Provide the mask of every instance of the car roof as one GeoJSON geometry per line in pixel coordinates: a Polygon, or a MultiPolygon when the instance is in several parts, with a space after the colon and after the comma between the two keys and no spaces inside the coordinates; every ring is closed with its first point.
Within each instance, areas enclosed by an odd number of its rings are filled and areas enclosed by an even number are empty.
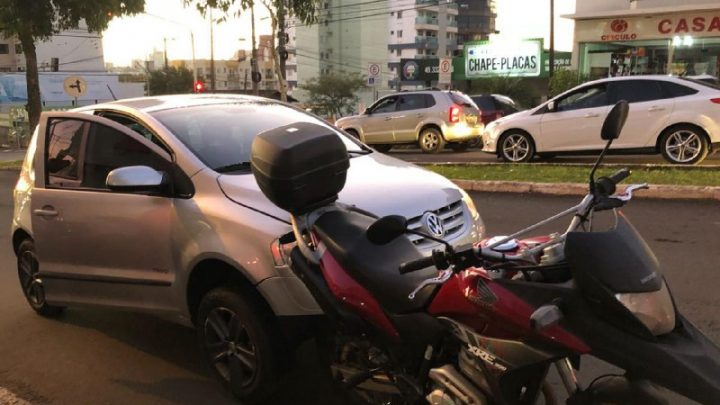
{"type": "Polygon", "coordinates": [[[600,83],[613,82],[625,81],[632,80],[658,80],[676,82],[680,80],[676,77],[668,75],[635,75],[631,76],[621,76],[605,78],[594,80],[582,84],[584,85],[600,83]]]}
{"type": "Polygon", "coordinates": [[[256,102],[281,103],[276,100],[253,96],[246,95],[224,94],[181,94],[177,95],[151,96],[125,99],[78,108],[74,111],[91,110],[101,108],[126,107],[141,111],[147,113],[170,109],[209,105],[241,103],[246,102],[256,102]]]}

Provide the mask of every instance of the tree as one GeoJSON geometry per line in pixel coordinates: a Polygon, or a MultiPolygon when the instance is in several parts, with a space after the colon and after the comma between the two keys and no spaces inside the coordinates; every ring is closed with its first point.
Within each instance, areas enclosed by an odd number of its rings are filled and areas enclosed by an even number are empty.
{"type": "Polygon", "coordinates": [[[581,74],[576,70],[560,69],[555,71],[549,83],[550,98],[560,94],[589,80],[587,76],[581,74]]]}
{"type": "Polygon", "coordinates": [[[34,128],[38,123],[41,110],[41,103],[35,41],[44,40],[63,30],[77,28],[81,20],[85,21],[90,32],[102,32],[113,17],[138,13],[144,10],[144,0],[95,0],[91,1],[73,0],[0,0],[0,32],[7,38],[17,37],[21,44],[25,57],[28,100],[27,106],[30,128],[34,128]]]}
{"type": "Polygon", "coordinates": [[[149,95],[177,94],[184,93],[189,93],[193,91],[193,72],[185,67],[169,67],[159,70],[151,71],[148,77],[148,89],[149,95]]]}
{"type": "Polygon", "coordinates": [[[326,111],[331,115],[333,119],[346,113],[352,112],[354,105],[358,103],[359,98],[356,94],[359,90],[365,88],[365,79],[360,73],[351,73],[341,72],[325,74],[318,77],[310,79],[306,84],[299,86],[304,90],[308,91],[309,95],[309,103],[322,110],[326,111]]]}

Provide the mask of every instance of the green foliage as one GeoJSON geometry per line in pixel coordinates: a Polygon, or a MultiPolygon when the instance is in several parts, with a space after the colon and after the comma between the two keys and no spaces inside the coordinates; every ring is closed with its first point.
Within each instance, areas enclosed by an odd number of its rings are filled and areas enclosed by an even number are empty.
{"type": "Polygon", "coordinates": [[[314,106],[320,110],[326,111],[335,117],[341,116],[352,111],[359,100],[357,92],[366,87],[364,77],[358,73],[351,73],[342,72],[325,74],[309,80],[305,84],[300,86],[301,89],[308,91],[309,95],[308,103],[314,106]]]}
{"type": "Polygon", "coordinates": [[[473,81],[470,89],[468,93],[473,94],[484,93],[505,95],[513,99],[520,105],[524,107],[534,106],[540,97],[524,78],[516,77],[503,76],[497,75],[473,81]]]}
{"type": "MultiPolygon", "coordinates": [[[[217,9],[222,11],[224,15],[216,21],[224,21],[228,15],[239,15],[244,11],[250,8],[254,2],[251,0],[184,0],[186,5],[194,5],[204,15],[210,9],[217,9]]],[[[295,17],[304,24],[311,24],[317,22],[317,13],[321,0],[269,0],[268,3],[271,3],[276,10],[283,2],[286,6],[289,14],[295,17]]]]}
{"type": "Polygon", "coordinates": [[[152,71],[148,78],[148,89],[149,95],[177,94],[184,93],[190,93],[193,89],[193,75],[192,71],[184,67],[168,67],[161,70],[152,71]]]}
{"type": "Polygon", "coordinates": [[[549,87],[550,92],[549,96],[553,97],[589,80],[589,78],[585,75],[580,74],[577,70],[561,69],[557,69],[550,80],[549,87]]]}

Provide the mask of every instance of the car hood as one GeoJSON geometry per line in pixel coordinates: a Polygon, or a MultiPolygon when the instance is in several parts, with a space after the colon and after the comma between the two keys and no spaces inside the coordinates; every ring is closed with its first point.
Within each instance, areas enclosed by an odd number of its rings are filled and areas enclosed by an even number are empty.
{"type": "MultiPolygon", "coordinates": [[[[352,158],[345,186],[339,196],[339,202],[352,205],[380,216],[397,214],[410,218],[418,216],[429,210],[435,210],[457,201],[462,197],[459,190],[452,182],[437,174],[397,159],[376,152],[352,158]]],[[[247,206],[282,220],[289,221],[290,215],[267,199],[258,186],[252,174],[227,175],[219,175],[218,182],[225,195],[234,202],[247,206]]]]}
{"type": "Polygon", "coordinates": [[[514,113],[500,118],[494,121],[498,123],[496,124],[501,124],[506,121],[530,115],[534,112],[535,109],[528,109],[530,110],[525,110],[514,113]]]}

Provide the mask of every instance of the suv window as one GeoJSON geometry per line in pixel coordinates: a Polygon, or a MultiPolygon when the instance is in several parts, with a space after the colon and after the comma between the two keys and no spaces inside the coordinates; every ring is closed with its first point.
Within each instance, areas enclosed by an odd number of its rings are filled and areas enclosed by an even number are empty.
{"type": "Polygon", "coordinates": [[[78,186],[81,172],[80,167],[81,148],[84,137],[88,127],[86,121],[56,119],[49,122],[46,146],[47,150],[47,159],[45,164],[47,175],[47,185],[54,186],[78,186]]]}
{"type": "Polygon", "coordinates": [[[625,100],[631,103],[644,102],[666,98],[658,82],[654,80],[622,80],[624,81],[613,82],[610,84],[612,91],[614,101],[625,100]]]}
{"type": "Polygon", "coordinates": [[[676,83],[665,81],[659,81],[660,84],[666,97],[672,98],[679,97],[696,94],[698,90],[685,86],[676,83]]]}
{"type": "Polygon", "coordinates": [[[86,188],[101,189],[106,189],[106,179],[109,172],[120,167],[141,165],[151,167],[156,170],[168,173],[170,172],[170,163],[136,140],[112,128],[102,125],[92,123],[88,134],[86,150],[84,160],[83,176],[81,186],[86,188]]]}
{"type": "Polygon", "coordinates": [[[381,100],[372,108],[371,113],[383,113],[394,112],[396,108],[396,102],[398,98],[397,96],[392,96],[381,100]]]}
{"type": "Polygon", "coordinates": [[[426,99],[423,94],[409,94],[400,96],[397,103],[397,111],[406,111],[410,110],[423,109],[427,107],[426,103],[426,99]]]}
{"type": "Polygon", "coordinates": [[[453,103],[460,104],[458,105],[472,107],[477,107],[471,98],[464,94],[459,92],[448,92],[449,95],[453,103]]]}
{"type": "Polygon", "coordinates": [[[557,102],[557,111],[564,111],[605,106],[610,104],[607,94],[607,90],[604,84],[589,86],[580,89],[564,97],[557,102]]]}

